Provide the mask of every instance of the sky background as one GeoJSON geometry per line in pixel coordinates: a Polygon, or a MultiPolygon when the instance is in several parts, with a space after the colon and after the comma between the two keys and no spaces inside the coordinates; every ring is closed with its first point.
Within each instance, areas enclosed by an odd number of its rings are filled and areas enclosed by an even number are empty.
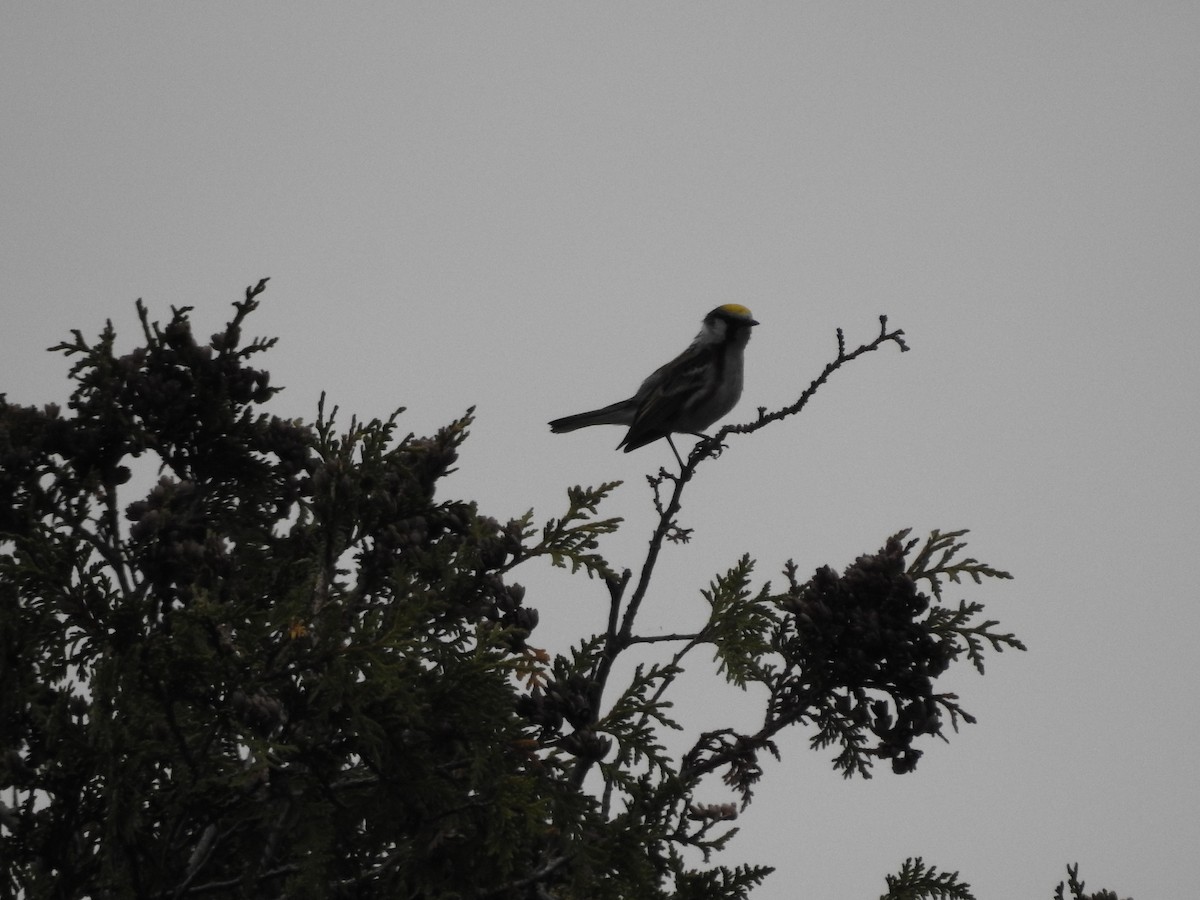
{"type": "MultiPolygon", "coordinates": [[[[784,561],[841,568],[900,528],[969,528],[972,554],[1014,574],[1016,580],[962,589],[1030,646],[990,659],[984,679],[964,664],[939,681],[980,718],[948,744],[930,743],[916,774],[845,783],[800,732],[786,736],[725,860],[777,865],[757,898],[875,898],[907,855],[959,872],[983,898],[1049,897],[1073,860],[1090,886],[1145,900],[1194,897],[1200,836],[1197,557],[1200,487],[1196,463],[1200,322],[1200,3],[531,4],[495,3],[279,4],[8,4],[0,39],[0,390],[22,404],[65,399],[67,362],[43,350],[77,328],[94,336],[110,317],[128,347],[138,338],[134,298],[165,320],[172,305],[193,305],[198,334],[217,331],[248,284],[272,278],[249,332],[282,338],[264,363],[284,391],[272,411],[311,418],[322,390],[349,415],[378,416],[406,405],[401,428],[425,434],[477,404],[478,419],[446,495],[473,498],[492,516],[562,514],[568,485],[625,481],[606,509],[629,524],[602,548],[616,566],[638,566],[653,517],[644,474],[673,461],[664,443],[620,455],[617,428],[551,436],[545,421],[628,396],[647,373],[685,347],[712,306],[743,302],[761,322],[748,349],[746,390],[734,420],[792,402],[833,356],[838,326],[853,346],[876,335],[880,313],[907,333],[912,353],[886,348],[837,373],[802,415],[732,444],[688,489],[683,517],[696,540],[666,553],[640,631],[684,631],[704,621],[698,589],[748,551],[776,584],[784,561]]],[[[553,650],[604,625],[604,587],[534,566],[516,571],[543,623],[535,637],[553,650]]],[[[718,680],[700,653],[676,710],[690,731],[750,721],[754,702],[718,680]]],[[[714,782],[708,803],[730,799],[714,782]]]]}

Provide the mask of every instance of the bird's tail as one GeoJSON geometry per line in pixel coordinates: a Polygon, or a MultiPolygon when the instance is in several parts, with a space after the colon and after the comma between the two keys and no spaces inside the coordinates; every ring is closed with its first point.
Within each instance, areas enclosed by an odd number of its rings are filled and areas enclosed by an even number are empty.
{"type": "Polygon", "coordinates": [[[552,433],[565,433],[593,425],[608,424],[629,425],[632,421],[636,408],[630,400],[623,400],[600,409],[564,417],[549,422],[552,433]]]}

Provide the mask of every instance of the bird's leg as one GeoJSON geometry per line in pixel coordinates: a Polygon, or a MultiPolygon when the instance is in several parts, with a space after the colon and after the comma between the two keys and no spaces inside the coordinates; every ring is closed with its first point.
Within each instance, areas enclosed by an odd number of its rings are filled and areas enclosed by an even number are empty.
{"type": "Polygon", "coordinates": [[[684,463],[674,444],[670,435],[668,434],[666,438],[671,448],[679,463],[681,470],[684,468],[684,463]]]}

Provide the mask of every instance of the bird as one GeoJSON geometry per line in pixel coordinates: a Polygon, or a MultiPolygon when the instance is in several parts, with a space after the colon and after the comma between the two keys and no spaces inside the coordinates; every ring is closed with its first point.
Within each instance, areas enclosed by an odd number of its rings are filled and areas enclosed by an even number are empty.
{"type": "Polygon", "coordinates": [[[628,425],[628,431],[617,448],[629,452],[665,437],[683,468],[683,462],[671,438],[672,433],[685,433],[704,438],[703,431],[731,411],[740,398],[743,386],[743,356],[752,328],[758,324],[747,307],[735,302],[716,307],[705,316],[701,330],[687,349],[646,378],[633,396],[599,409],[555,419],[549,423],[552,433],[564,433],[592,425],[609,424],[628,425]]]}

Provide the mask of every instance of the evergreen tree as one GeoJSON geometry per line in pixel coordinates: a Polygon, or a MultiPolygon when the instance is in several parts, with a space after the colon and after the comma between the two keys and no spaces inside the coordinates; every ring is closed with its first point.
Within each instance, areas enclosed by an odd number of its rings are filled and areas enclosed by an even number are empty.
{"type": "MultiPolygon", "coordinates": [[[[770,873],[769,867],[713,864],[762,775],[759,758],[787,726],[803,727],[845,776],[870,776],[876,760],[903,774],[918,765],[921,743],[973,721],[956,696],[934,685],[963,659],[982,671],[985,652],[1023,647],[971,602],[943,603],[946,584],[1010,576],[964,555],[963,531],[892,535],[839,573],[825,566],[805,580],[789,561],[782,585],[754,584],[754,561],[746,556],[703,591],[711,615],[697,634],[645,637],[636,627],[664,543],[689,537],[678,520],[684,488],[729,438],[799,412],[831,374],[865,353],[904,341],[884,320],[874,341],[847,352],[839,331],[837,357],[794,405],[701,440],[680,471],[651,478],[659,517],[641,573],[614,572],[599,551],[599,540],[620,525],[598,511],[615,484],[570,489],[566,514],[536,527],[531,514],[503,523],[436,491],[467,434],[471,411],[429,437],[397,436],[397,418],[342,424],[322,400],[315,422],[286,421],[262,411],[276,389],[256,361],[275,341],[242,339],[266,281],[248,289],[227,326],[203,343],[194,336],[188,308],[175,309],[164,327],[137,304],[145,345],[118,356],[111,322],[93,344],[79,332],[55,349],[72,358],[70,410],[19,406],[0,399],[0,895],[31,898],[350,897],[463,898],[742,898],[770,873]],[[759,727],[747,734],[724,728],[698,735],[678,760],[661,743],[670,720],[669,691],[698,647],[712,647],[726,681],[766,689],[759,727]],[[604,582],[610,602],[607,628],[552,659],[532,641],[539,620],[512,574],[538,557],[604,582]],[[627,684],[614,681],[614,663],[650,641],[674,642],[670,662],[637,666],[627,684]],[[739,794],[739,804],[709,806],[693,800],[705,779],[719,776],[739,794]],[[132,472],[151,468],[157,483],[137,492],[132,472]]],[[[888,897],[970,897],[968,885],[915,859],[887,879],[888,897]]]]}

